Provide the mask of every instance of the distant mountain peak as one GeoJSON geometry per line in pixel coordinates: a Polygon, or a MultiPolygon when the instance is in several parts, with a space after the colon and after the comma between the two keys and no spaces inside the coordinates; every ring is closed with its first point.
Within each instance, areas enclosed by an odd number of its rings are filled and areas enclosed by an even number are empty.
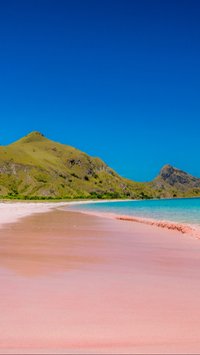
{"type": "Polygon", "coordinates": [[[46,137],[40,132],[38,131],[34,131],[32,132],[31,132],[27,135],[20,139],[19,142],[26,143],[36,142],[45,140],[48,138],[44,138],[46,137]]]}
{"type": "Polygon", "coordinates": [[[44,137],[44,136],[41,132],[37,131],[33,131],[31,132],[26,136],[29,136],[34,137],[32,136],[36,137],[41,136],[39,137],[44,137]]]}
{"type": "Polygon", "coordinates": [[[175,168],[171,165],[169,164],[165,164],[167,165],[164,165],[160,171],[160,174],[159,175],[163,178],[165,179],[169,177],[176,171],[177,171],[179,170],[175,168]]]}
{"type": "Polygon", "coordinates": [[[186,172],[176,168],[168,164],[162,168],[158,177],[172,186],[174,186],[178,184],[185,185],[190,185],[196,183],[198,183],[199,185],[200,179],[197,178],[186,172]]]}
{"type": "Polygon", "coordinates": [[[41,132],[37,131],[33,131],[31,132],[27,135],[24,137],[25,139],[25,137],[28,138],[34,138],[32,139],[36,138],[36,139],[40,138],[44,138],[44,136],[41,132]]]}
{"type": "Polygon", "coordinates": [[[165,169],[169,169],[173,168],[174,170],[174,167],[172,165],[168,164],[167,164],[163,166],[161,170],[165,169]]]}

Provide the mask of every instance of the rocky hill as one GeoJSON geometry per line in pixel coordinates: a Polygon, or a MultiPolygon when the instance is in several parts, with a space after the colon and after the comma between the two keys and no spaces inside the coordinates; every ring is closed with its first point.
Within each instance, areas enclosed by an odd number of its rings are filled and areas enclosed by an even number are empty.
{"type": "Polygon", "coordinates": [[[170,165],[165,165],[161,170],[159,175],[149,184],[153,189],[158,197],[187,197],[200,196],[200,179],[193,176],[183,171],[173,167],[170,165]]]}
{"type": "Polygon", "coordinates": [[[157,178],[148,183],[139,183],[124,178],[120,176],[104,162],[101,159],[92,157],[81,151],[72,147],[51,141],[38,132],[32,132],[18,141],[7,146],[0,146],[0,197],[5,198],[32,199],[50,199],[93,198],[134,198],[139,199],[143,198],[178,197],[200,196],[200,179],[194,177],[169,165],[164,166],[157,178]]]}

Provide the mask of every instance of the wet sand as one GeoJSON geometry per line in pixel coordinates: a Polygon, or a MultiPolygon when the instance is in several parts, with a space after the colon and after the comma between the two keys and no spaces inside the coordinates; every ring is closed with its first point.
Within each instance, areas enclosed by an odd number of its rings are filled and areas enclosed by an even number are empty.
{"type": "Polygon", "coordinates": [[[143,353],[200,353],[200,347],[200,241],[185,234],[174,231],[170,231],[153,226],[133,222],[109,219],[86,215],[80,213],[56,211],[26,217],[15,223],[5,225],[0,231],[0,347],[0,353],[44,353],[48,354],[57,353],[93,354],[104,353],[124,354],[143,353]]]}

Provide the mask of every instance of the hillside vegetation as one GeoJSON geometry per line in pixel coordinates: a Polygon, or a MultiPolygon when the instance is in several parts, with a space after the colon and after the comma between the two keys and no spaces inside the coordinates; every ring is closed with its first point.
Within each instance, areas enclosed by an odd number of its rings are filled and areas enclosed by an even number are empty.
{"type": "Polygon", "coordinates": [[[150,183],[142,183],[131,181],[120,176],[100,159],[91,157],[85,153],[72,147],[51,141],[38,132],[32,132],[18,141],[7,146],[0,146],[0,198],[6,198],[29,199],[63,199],[86,198],[130,198],[134,199],[168,197],[195,196],[200,196],[200,179],[195,178],[190,175],[168,165],[164,167],[158,177],[150,183]]]}
{"type": "Polygon", "coordinates": [[[61,199],[82,198],[134,198],[151,197],[151,188],[141,183],[135,183],[121,177],[101,160],[98,158],[93,158],[86,154],[70,146],[57,143],[46,138],[40,132],[33,132],[14,143],[4,147],[0,147],[0,195],[3,197],[32,199],[35,198],[57,198],[61,199]]]}

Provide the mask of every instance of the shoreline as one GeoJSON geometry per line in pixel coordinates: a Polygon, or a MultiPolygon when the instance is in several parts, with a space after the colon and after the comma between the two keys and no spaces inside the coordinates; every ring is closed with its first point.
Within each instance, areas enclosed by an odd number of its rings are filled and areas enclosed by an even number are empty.
{"type": "Polygon", "coordinates": [[[84,210],[79,210],[67,209],[67,211],[78,212],[88,215],[105,218],[123,221],[132,222],[148,225],[155,226],[163,229],[167,229],[173,231],[177,231],[183,234],[187,234],[198,239],[200,239],[200,227],[195,224],[183,223],[174,221],[166,220],[153,219],[153,218],[140,217],[132,215],[122,215],[114,213],[84,210]]]}
{"type": "Polygon", "coordinates": [[[49,202],[39,201],[38,202],[28,201],[24,202],[20,201],[8,201],[4,202],[0,201],[0,229],[6,224],[14,223],[22,218],[36,214],[45,213],[53,210],[60,209],[65,211],[78,212],[84,214],[98,217],[105,218],[113,219],[122,221],[133,222],[142,224],[155,226],[159,228],[166,229],[173,231],[177,231],[183,234],[189,235],[198,239],[200,239],[200,227],[194,224],[184,223],[174,221],[166,220],[159,220],[151,218],[141,217],[136,216],[132,215],[122,215],[114,213],[94,211],[82,210],[78,210],[70,209],[70,206],[77,205],[113,202],[121,202],[134,201],[132,200],[103,200],[98,201],[94,200],[80,201],[53,202],[49,202]],[[64,209],[65,206],[68,209],[64,209]]]}
{"type": "MultiPolygon", "coordinates": [[[[55,204],[53,203],[46,203],[40,202],[42,203],[28,202],[0,202],[0,228],[1,228],[5,225],[14,223],[18,221],[22,218],[30,216],[36,214],[44,213],[49,211],[55,208],[55,204]]],[[[58,202],[57,207],[60,207],[64,205],[63,203],[59,203],[58,202]]]]}
{"type": "MultiPolygon", "coordinates": [[[[36,214],[45,213],[50,211],[56,209],[67,206],[72,205],[84,204],[89,203],[93,203],[97,202],[93,200],[81,201],[68,201],[62,202],[56,201],[52,202],[46,201],[10,201],[6,200],[2,201],[1,199],[0,204],[0,227],[1,229],[3,225],[8,224],[14,223],[21,219],[22,218],[36,214]]],[[[110,202],[110,200],[106,200],[102,201],[98,201],[101,202],[110,202]]]]}

